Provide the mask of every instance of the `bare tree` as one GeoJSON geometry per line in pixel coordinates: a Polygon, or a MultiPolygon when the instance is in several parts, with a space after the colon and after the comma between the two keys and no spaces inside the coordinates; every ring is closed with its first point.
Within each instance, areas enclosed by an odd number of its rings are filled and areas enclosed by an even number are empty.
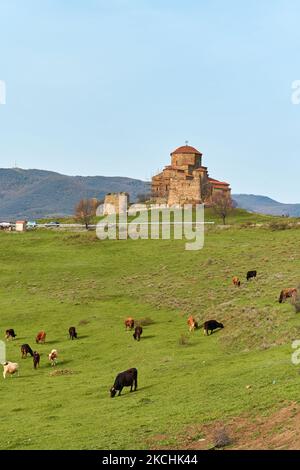
{"type": "Polygon", "coordinates": [[[233,209],[233,202],[231,196],[225,192],[221,191],[217,191],[219,192],[214,192],[212,196],[212,208],[215,214],[222,218],[223,222],[224,226],[226,222],[226,218],[230,213],[233,209]]]}
{"type": "Polygon", "coordinates": [[[205,202],[209,200],[211,196],[211,184],[208,179],[201,181],[201,196],[203,201],[205,202]]]}
{"type": "Polygon", "coordinates": [[[81,199],[75,208],[75,218],[80,222],[85,225],[86,229],[88,229],[88,227],[96,213],[97,208],[100,202],[96,199],[94,198],[92,199],[81,199]]]}

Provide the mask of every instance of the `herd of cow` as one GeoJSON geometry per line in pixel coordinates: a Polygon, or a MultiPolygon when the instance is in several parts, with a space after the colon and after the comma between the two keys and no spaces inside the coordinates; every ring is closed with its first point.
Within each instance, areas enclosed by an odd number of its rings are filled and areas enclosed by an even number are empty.
{"type": "MultiPolygon", "coordinates": [[[[208,320],[203,324],[204,332],[207,335],[212,334],[213,331],[219,328],[224,328],[224,325],[215,320],[208,320]]],[[[287,288],[280,291],[279,302],[280,303],[284,302],[287,298],[291,298],[295,301],[297,294],[297,288],[287,288]]],[[[201,328],[195,318],[191,315],[187,321],[190,333],[196,329],[201,328]]],[[[257,276],[257,271],[256,270],[252,271],[248,271],[246,277],[247,281],[257,276]]],[[[240,279],[235,275],[232,280],[234,286],[240,287],[241,283],[240,279]]]]}
{"type": "MultiPolygon", "coordinates": [[[[134,392],[137,388],[137,369],[132,368],[117,375],[113,386],[110,390],[111,397],[114,397],[118,391],[120,396],[123,386],[131,386],[131,392],[134,385],[134,392]]],[[[33,359],[33,366],[36,370],[40,363],[40,355],[37,351],[33,351],[29,344],[26,343],[21,345],[21,358],[25,360],[29,354],[33,359]]],[[[6,378],[6,375],[12,375],[19,372],[19,364],[14,362],[7,361],[3,363],[3,377],[6,378]]],[[[48,356],[51,366],[55,366],[57,363],[58,353],[56,349],[52,349],[48,356]]],[[[137,325],[134,330],[133,338],[139,342],[143,331],[142,325],[137,325]]],[[[36,339],[36,344],[45,344],[46,340],[46,331],[42,331],[37,334],[36,339]]],[[[6,340],[14,340],[17,336],[14,329],[6,329],[5,336],[6,340]]],[[[132,330],[135,325],[134,318],[130,317],[125,320],[125,330],[132,330]]],[[[75,327],[69,327],[69,338],[72,340],[78,337],[75,327]]]]}
{"type": "MultiPolygon", "coordinates": [[[[286,288],[282,290],[281,290],[279,298],[279,303],[283,303],[287,298],[291,298],[295,301],[298,293],[297,288],[286,288]]],[[[257,273],[257,271],[248,271],[247,275],[246,277],[247,281],[253,277],[256,277],[257,273]]],[[[232,280],[234,285],[240,287],[241,283],[238,277],[234,276],[232,280]]]]}
{"type": "MultiPolygon", "coordinates": [[[[136,368],[131,368],[117,375],[113,386],[110,390],[110,394],[113,399],[118,391],[118,396],[120,396],[123,388],[131,386],[130,392],[137,390],[137,378],[138,372],[136,368]]],[[[26,358],[29,354],[33,359],[33,366],[35,370],[38,367],[40,362],[40,355],[37,351],[33,351],[31,347],[27,344],[23,344],[21,347],[21,357],[26,358]]],[[[135,321],[132,317],[128,317],[125,321],[125,327],[126,331],[134,329],[133,337],[135,341],[140,341],[143,330],[142,326],[139,324],[135,326],[135,321]]],[[[223,329],[224,325],[215,320],[209,320],[204,322],[203,326],[205,335],[212,334],[215,329],[223,329]]],[[[281,291],[279,299],[279,303],[283,302],[288,298],[293,298],[295,301],[297,294],[297,288],[288,288],[281,291]]],[[[7,374],[12,375],[18,371],[19,367],[18,363],[6,362],[2,364],[4,365],[3,376],[5,379],[7,374]]],[[[200,327],[195,318],[191,315],[187,321],[190,333],[191,332],[200,327]]],[[[58,354],[57,350],[53,349],[48,356],[51,366],[55,366],[57,362],[58,354]]],[[[36,337],[36,344],[44,344],[46,339],[46,333],[42,330],[36,337]]],[[[7,340],[14,339],[16,335],[13,329],[7,329],[5,336],[7,340]]],[[[69,327],[69,336],[72,340],[78,337],[75,327],[69,327]]],[[[257,271],[248,271],[246,277],[247,281],[257,276],[257,271]]],[[[234,276],[232,280],[234,286],[241,287],[241,282],[237,276],[234,276]]]]}
{"type": "MultiPolygon", "coordinates": [[[[214,330],[219,329],[223,329],[224,327],[223,323],[219,323],[218,321],[214,320],[207,320],[209,321],[205,321],[203,325],[204,333],[206,335],[212,334],[214,330]]],[[[195,318],[191,315],[188,319],[187,322],[189,329],[190,332],[194,331],[200,327],[198,323],[195,318]]],[[[246,278],[248,282],[251,278],[255,278],[257,276],[257,272],[258,271],[254,270],[252,271],[248,271],[246,277],[246,278]]],[[[241,282],[237,276],[234,276],[232,280],[232,281],[234,285],[239,287],[241,286],[241,282]]]]}
{"type": "MultiPolygon", "coordinates": [[[[33,359],[33,366],[36,370],[40,363],[40,355],[37,351],[33,351],[29,344],[26,343],[21,346],[21,358],[26,359],[29,354],[33,359]]],[[[13,362],[7,361],[2,364],[3,366],[3,376],[5,380],[7,374],[11,376],[19,371],[19,364],[13,362]]],[[[48,356],[49,361],[52,367],[57,364],[58,352],[56,349],[52,349],[48,356]]],[[[46,332],[41,330],[37,335],[35,340],[37,344],[45,344],[46,338],[46,332]]],[[[14,329],[6,329],[5,336],[6,340],[13,340],[17,336],[14,329]]],[[[77,332],[75,327],[69,327],[69,336],[71,340],[77,338],[77,332]]]]}

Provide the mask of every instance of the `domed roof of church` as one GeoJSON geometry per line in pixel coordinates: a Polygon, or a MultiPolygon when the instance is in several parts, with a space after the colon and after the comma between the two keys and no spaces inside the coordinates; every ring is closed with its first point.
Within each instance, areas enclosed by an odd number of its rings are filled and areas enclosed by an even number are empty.
{"type": "Polygon", "coordinates": [[[171,151],[171,155],[176,154],[194,154],[203,155],[197,149],[188,145],[186,145],[184,146],[178,147],[177,149],[172,152],[171,151]]]}

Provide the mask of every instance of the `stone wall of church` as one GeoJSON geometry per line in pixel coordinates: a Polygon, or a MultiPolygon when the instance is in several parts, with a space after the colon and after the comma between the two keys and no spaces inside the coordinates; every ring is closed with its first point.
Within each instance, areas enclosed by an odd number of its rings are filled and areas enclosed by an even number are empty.
{"type": "Polygon", "coordinates": [[[170,187],[168,201],[168,205],[173,205],[194,204],[201,203],[201,182],[199,177],[192,177],[183,179],[174,178],[170,180],[170,187]]]}
{"type": "Polygon", "coordinates": [[[200,167],[202,163],[202,157],[201,155],[193,154],[173,154],[171,158],[171,165],[174,167],[183,167],[192,166],[196,168],[200,167]]]}

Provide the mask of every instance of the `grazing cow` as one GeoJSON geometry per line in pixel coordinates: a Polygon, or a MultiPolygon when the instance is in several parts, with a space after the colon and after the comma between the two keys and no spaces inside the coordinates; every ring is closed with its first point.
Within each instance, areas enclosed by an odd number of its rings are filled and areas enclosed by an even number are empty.
{"type": "Polygon", "coordinates": [[[31,348],[28,344],[23,344],[21,347],[21,357],[23,358],[27,358],[27,355],[30,354],[33,358],[33,352],[31,348]]]}
{"type": "Polygon", "coordinates": [[[134,386],[134,391],[136,391],[137,387],[137,376],[138,372],[136,368],[132,368],[118,374],[116,378],[113,386],[110,390],[110,392],[112,399],[116,394],[118,390],[119,392],[118,396],[120,396],[122,391],[123,387],[127,387],[129,386],[131,387],[130,392],[132,392],[133,384],[134,386]]]}
{"type": "Polygon", "coordinates": [[[11,376],[18,371],[19,366],[18,363],[8,362],[10,361],[3,363],[3,378],[5,379],[7,374],[11,375],[11,376]]]}
{"type": "Polygon", "coordinates": [[[209,320],[204,323],[204,334],[208,335],[210,331],[210,335],[216,329],[220,328],[223,329],[224,327],[224,325],[223,324],[218,322],[215,320],[209,320]]]}
{"type": "Polygon", "coordinates": [[[128,317],[125,321],[125,329],[128,330],[128,329],[132,330],[134,327],[134,319],[132,317],[128,317]]]}
{"type": "Polygon", "coordinates": [[[140,341],[140,338],[142,334],[143,330],[141,326],[137,326],[135,329],[135,331],[133,335],[134,339],[138,341],[140,341]]]}
{"type": "Polygon", "coordinates": [[[38,365],[39,367],[40,359],[40,354],[36,351],[34,351],[33,356],[33,363],[34,369],[37,369],[38,365]]]}
{"type": "Polygon", "coordinates": [[[255,278],[257,275],[257,271],[255,270],[251,271],[249,271],[248,270],[247,275],[246,277],[247,281],[252,278],[255,278]]]}
{"type": "Polygon", "coordinates": [[[36,337],[36,343],[39,344],[44,344],[45,342],[46,336],[46,332],[44,331],[42,331],[38,333],[36,337]]]}
{"type": "Polygon", "coordinates": [[[14,333],[14,329],[7,329],[5,334],[5,338],[8,340],[11,339],[13,340],[16,336],[15,331],[14,333]]]}
{"type": "Polygon", "coordinates": [[[55,366],[57,362],[58,353],[56,349],[53,349],[49,355],[48,356],[50,363],[51,361],[51,366],[55,366]]]}
{"type": "Polygon", "coordinates": [[[233,276],[233,280],[232,278],[233,285],[240,287],[241,283],[238,277],[236,275],[234,278],[233,276]]]}
{"type": "Polygon", "coordinates": [[[189,331],[191,332],[195,330],[196,329],[198,329],[198,323],[194,318],[191,314],[191,317],[190,315],[187,321],[187,323],[189,327],[189,331]]]}
{"type": "Polygon", "coordinates": [[[76,338],[77,340],[77,335],[76,328],[74,327],[70,327],[69,329],[69,333],[70,339],[74,340],[72,339],[76,338]]]}
{"type": "Polygon", "coordinates": [[[291,298],[295,299],[295,298],[297,295],[297,289],[295,288],[286,288],[288,289],[283,289],[280,294],[279,300],[279,304],[280,303],[284,302],[287,298],[291,298]]]}

